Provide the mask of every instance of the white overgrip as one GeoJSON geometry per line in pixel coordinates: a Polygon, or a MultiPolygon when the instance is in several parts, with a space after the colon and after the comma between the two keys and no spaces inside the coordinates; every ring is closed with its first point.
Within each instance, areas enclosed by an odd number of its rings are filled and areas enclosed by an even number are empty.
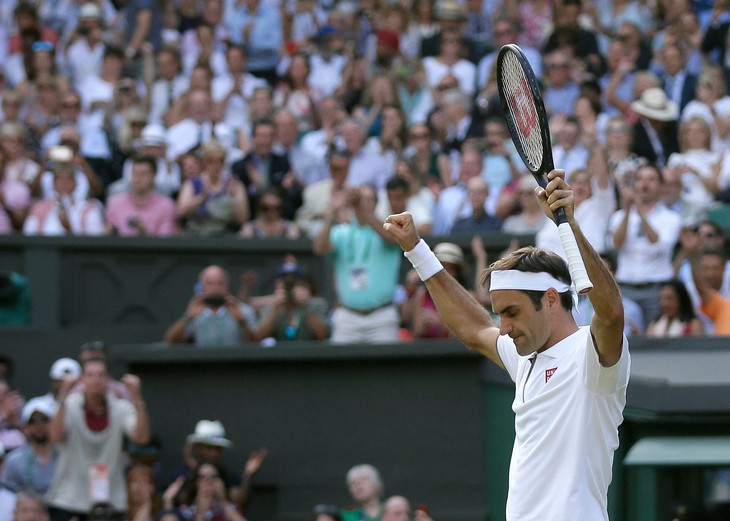
{"type": "Polygon", "coordinates": [[[569,270],[577,291],[581,294],[586,293],[592,289],[593,285],[589,278],[574,235],[568,223],[561,223],[558,227],[559,235],[567,258],[569,270]]]}

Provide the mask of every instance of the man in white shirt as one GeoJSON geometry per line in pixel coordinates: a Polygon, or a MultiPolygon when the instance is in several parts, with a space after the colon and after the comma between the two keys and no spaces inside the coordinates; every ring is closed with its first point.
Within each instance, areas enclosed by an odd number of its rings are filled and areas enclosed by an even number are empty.
{"type": "Polygon", "coordinates": [[[419,236],[409,214],[390,215],[385,222],[384,229],[396,239],[428,290],[446,324],[468,348],[481,354],[506,371],[515,383],[515,440],[510,467],[506,521],[608,521],[607,494],[612,475],[613,454],[619,443],[618,427],[622,421],[630,369],[628,342],[623,333],[624,314],[619,290],[610,272],[585,238],[574,218],[572,189],[564,181],[564,171],[554,170],[548,174],[549,184],[537,193],[544,212],[549,218],[557,208],[564,208],[594,288],[588,295],[595,310],[590,326],[579,327],[572,316],[573,298],[571,277],[566,263],[556,255],[533,247],[520,248],[494,263],[481,275],[481,283],[489,287],[493,311],[501,318],[498,327],[487,311],[443,267],[429,247],[419,236]]]}
{"type": "Polygon", "coordinates": [[[150,90],[150,110],[148,122],[152,124],[164,124],[164,113],[170,108],[174,100],[189,89],[189,80],[185,76],[181,74],[181,67],[180,56],[177,50],[173,48],[163,48],[158,52],[156,61],[158,67],[159,77],[153,84],[150,90]]]}
{"type": "Polygon", "coordinates": [[[215,103],[222,105],[223,121],[236,129],[241,129],[245,121],[249,119],[248,101],[252,96],[255,89],[267,85],[266,81],[256,77],[246,72],[246,50],[241,46],[232,45],[227,48],[226,53],[227,74],[221,75],[213,79],[211,87],[212,98],[215,103]]]}
{"type": "MultiPolygon", "coordinates": [[[[595,169],[582,169],[573,172],[570,184],[573,190],[576,220],[580,222],[584,234],[591,245],[598,253],[603,253],[607,250],[606,239],[609,220],[616,208],[615,185],[611,182],[607,167],[595,169]]],[[[555,253],[568,261],[560,239],[557,227],[551,222],[547,222],[538,232],[536,236],[536,245],[541,248],[555,253]]],[[[597,155],[597,161],[601,161],[603,157],[602,153],[597,155]]]]}
{"type": "Polygon", "coordinates": [[[457,219],[469,217],[472,211],[472,207],[469,203],[467,185],[471,179],[482,175],[483,163],[482,156],[478,150],[471,148],[465,148],[461,155],[461,165],[458,183],[442,190],[433,210],[433,234],[438,235],[448,235],[454,223],[457,219]]]}
{"type": "Polygon", "coordinates": [[[645,322],[649,323],[659,316],[659,289],[661,282],[673,278],[672,254],[679,237],[681,222],[680,216],[666,207],[660,200],[661,185],[663,181],[661,171],[653,165],[641,166],[637,171],[634,186],[623,188],[621,192],[622,208],[611,216],[609,227],[613,248],[617,253],[617,266],[616,277],[623,295],[635,301],[641,306],[645,322]]]}
{"type": "Polygon", "coordinates": [[[167,131],[167,159],[173,162],[182,154],[205,144],[211,139],[213,131],[213,124],[211,120],[212,112],[212,101],[209,93],[201,89],[196,89],[188,94],[188,117],[172,126],[167,131]]]}
{"type": "Polygon", "coordinates": [[[65,60],[75,88],[79,89],[89,76],[97,76],[101,74],[103,56],[105,51],[103,13],[97,5],[92,3],[86,3],[80,9],[77,28],[72,38],[77,38],[67,47],[65,60]]]}

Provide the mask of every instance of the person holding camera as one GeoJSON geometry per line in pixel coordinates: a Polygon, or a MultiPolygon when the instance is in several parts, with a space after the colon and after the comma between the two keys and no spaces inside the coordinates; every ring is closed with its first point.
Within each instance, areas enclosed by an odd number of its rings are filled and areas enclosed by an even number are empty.
{"type": "Polygon", "coordinates": [[[197,347],[218,347],[235,345],[255,339],[257,323],[253,308],[241,302],[229,292],[228,274],[220,266],[212,265],[200,272],[198,283],[199,291],[190,300],[184,314],[168,328],[165,334],[165,342],[172,344],[194,342],[197,347]]]}
{"type": "Polygon", "coordinates": [[[325,340],[329,334],[329,327],[327,321],[327,301],[321,297],[314,296],[312,283],[296,264],[284,264],[280,269],[275,291],[272,296],[273,301],[262,310],[260,324],[256,334],[256,339],[272,338],[278,341],[313,340],[325,340]]]}

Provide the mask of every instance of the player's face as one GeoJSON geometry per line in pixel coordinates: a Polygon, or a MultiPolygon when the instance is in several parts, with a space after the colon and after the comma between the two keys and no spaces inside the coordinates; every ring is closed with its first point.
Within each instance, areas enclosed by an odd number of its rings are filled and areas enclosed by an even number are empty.
{"type": "Polygon", "coordinates": [[[550,316],[547,312],[544,304],[540,311],[536,310],[534,304],[526,294],[520,291],[512,290],[497,290],[490,293],[493,311],[500,316],[500,334],[510,336],[513,340],[519,355],[526,356],[546,346],[550,339],[550,316]]]}

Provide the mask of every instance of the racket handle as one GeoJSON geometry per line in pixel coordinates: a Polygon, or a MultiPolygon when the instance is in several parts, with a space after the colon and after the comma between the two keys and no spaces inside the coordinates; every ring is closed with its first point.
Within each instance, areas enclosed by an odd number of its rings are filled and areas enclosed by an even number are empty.
{"type": "Polygon", "coordinates": [[[559,235],[567,258],[569,271],[579,294],[583,294],[589,292],[593,287],[588,275],[573,232],[568,223],[562,223],[558,225],[559,235]]]}

